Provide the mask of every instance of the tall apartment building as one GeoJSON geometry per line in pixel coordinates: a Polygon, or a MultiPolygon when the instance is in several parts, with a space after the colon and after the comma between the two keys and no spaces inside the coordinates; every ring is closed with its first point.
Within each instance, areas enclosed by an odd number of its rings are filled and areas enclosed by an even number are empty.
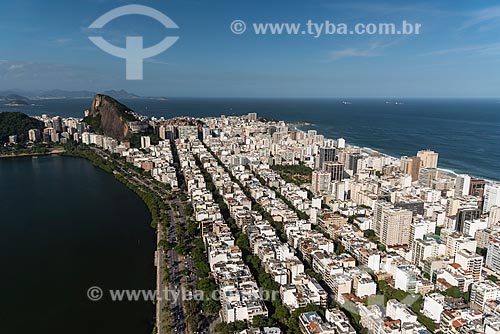
{"type": "Polygon", "coordinates": [[[480,210],[476,208],[462,208],[457,210],[456,217],[455,230],[459,232],[464,233],[464,226],[465,221],[472,221],[480,218],[481,214],[480,210]]]}
{"type": "Polygon", "coordinates": [[[486,184],[486,180],[482,179],[471,178],[469,193],[469,195],[477,196],[478,197],[482,197],[484,193],[484,189],[486,184]]]}
{"type": "Polygon", "coordinates": [[[166,129],[164,125],[160,125],[158,129],[158,134],[161,139],[165,140],[166,138],[166,129]]]}
{"type": "Polygon", "coordinates": [[[413,220],[410,226],[410,236],[412,240],[421,239],[423,239],[425,234],[434,234],[436,229],[436,222],[429,219],[426,219],[422,217],[417,217],[417,218],[413,220]]]}
{"type": "Polygon", "coordinates": [[[311,191],[316,194],[329,191],[331,179],[331,175],[329,172],[323,171],[318,171],[316,170],[312,172],[311,191]]]}
{"type": "Polygon", "coordinates": [[[40,141],[41,137],[41,133],[39,129],[30,129],[28,132],[29,141],[33,142],[37,142],[40,141]]]}
{"type": "Polygon", "coordinates": [[[416,290],[417,274],[411,266],[405,266],[403,265],[396,268],[395,277],[395,288],[411,293],[415,293],[416,290]]]}
{"type": "Polygon", "coordinates": [[[425,260],[429,258],[436,258],[444,255],[446,251],[446,246],[437,239],[431,238],[427,238],[425,239],[418,239],[412,243],[412,247],[410,248],[412,252],[412,263],[416,266],[423,268],[425,260]]]}
{"type": "Polygon", "coordinates": [[[492,207],[496,206],[500,206],[500,184],[486,184],[484,190],[484,198],[483,213],[485,213],[489,212],[492,207]]]}
{"type": "Polygon", "coordinates": [[[401,167],[402,172],[408,175],[411,175],[412,179],[412,181],[416,181],[418,180],[421,166],[421,162],[419,157],[402,157],[401,160],[401,164],[400,169],[401,167]]]}
{"type": "Polygon", "coordinates": [[[323,170],[330,173],[331,175],[331,180],[334,181],[341,181],[343,180],[344,168],[344,164],[337,162],[325,162],[323,165],[323,170]]]}
{"type": "Polygon", "coordinates": [[[439,175],[439,171],[435,168],[421,168],[419,172],[419,185],[422,187],[431,187],[433,181],[437,179],[439,175]]]}
{"type": "Polygon", "coordinates": [[[60,116],[56,116],[52,118],[53,129],[54,128],[57,132],[61,132],[63,131],[62,120],[60,116]]]}
{"type": "Polygon", "coordinates": [[[421,163],[421,167],[426,168],[437,168],[438,162],[438,153],[431,150],[421,150],[417,152],[417,157],[420,159],[421,163]]]}
{"type": "Polygon", "coordinates": [[[141,136],[141,148],[145,149],[150,147],[151,145],[151,141],[149,136],[141,136]]]}
{"type": "Polygon", "coordinates": [[[465,220],[463,226],[463,235],[472,237],[472,238],[476,239],[476,235],[478,231],[486,229],[488,227],[488,223],[486,219],[476,219],[474,220],[465,220]]]}
{"type": "Polygon", "coordinates": [[[500,230],[499,230],[495,228],[487,228],[483,230],[478,230],[476,233],[475,238],[477,241],[477,247],[481,248],[485,248],[487,249],[491,240],[498,238],[500,238],[500,230]]]}
{"type": "Polygon", "coordinates": [[[476,307],[482,310],[486,302],[486,301],[496,299],[500,296],[500,287],[494,283],[488,280],[481,282],[477,282],[472,285],[470,295],[470,299],[471,307],[476,307]]]}
{"type": "Polygon", "coordinates": [[[319,155],[318,153],[319,158],[318,167],[322,169],[324,167],[324,163],[327,162],[334,162],[336,158],[336,148],[334,147],[321,147],[319,150],[319,155]]]}
{"type": "Polygon", "coordinates": [[[90,144],[90,133],[88,132],[83,132],[82,135],[82,143],[88,145],[90,144]]]}
{"type": "Polygon", "coordinates": [[[500,273],[500,242],[498,239],[494,239],[490,241],[488,248],[485,265],[489,268],[493,270],[498,273],[500,273]]]}
{"type": "Polygon", "coordinates": [[[500,225],[500,206],[497,206],[490,208],[488,219],[488,227],[491,227],[495,225],[500,225]]]}
{"type": "Polygon", "coordinates": [[[467,238],[460,233],[451,230],[447,230],[443,229],[441,232],[441,238],[442,242],[446,245],[446,256],[450,258],[454,258],[455,256],[460,250],[465,249],[469,250],[471,252],[475,252],[477,245],[477,241],[474,239],[469,237],[467,238]]]}
{"type": "Polygon", "coordinates": [[[315,130],[308,130],[307,132],[308,144],[313,144],[315,141],[315,139],[317,135],[317,131],[315,130]]]}
{"type": "Polygon", "coordinates": [[[359,162],[362,158],[362,155],[359,153],[353,153],[349,155],[348,160],[348,169],[353,171],[355,173],[357,172],[359,164],[359,162]]]}
{"type": "Polygon", "coordinates": [[[337,147],[341,149],[346,147],[346,143],[344,138],[339,138],[337,141],[337,147]]]}
{"type": "Polygon", "coordinates": [[[457,263],[464,269],[472,273],[474,282],[478,282],[480,280],[481,276],[483,261],[483,257],[475,252],[472,252],[466,249],[461,249],[455,256],[455,263],[457,263]]]}
{"type": "Polygon", "coordinates": [[[248,113],[247,116],[248,120],[251,121],[256,121],[257,119],[257,113],[251,112],[253,113],[248,113]]]}
{"type": "Polygon", "coordinates": [[[455,183],[455,196],[464,196],[469,194],[471,182],[471,178],[470,176],[465,174],[460,174],[462,175],[457,175],[457,177],[455,183]]]}
{"type": "Polygon", "coordinates": [[[441,313],[443,312],[445,304],[445,296],[439,293],[433,293],[428,295],[424,297],[423,311],[422,311],[424,315],[432,319],[436,323],[440,322],[441,313]]]}
{"type": "Polygon", "coordinates": [[[390,203],[380,201],[375,204],[374,213],[374,226],[375,232],[379,238],[381,243],[387,246],[400,245],[408,245],[410,241],[410,232],[413,213],[409,210],[397,209],[390,203]]]}

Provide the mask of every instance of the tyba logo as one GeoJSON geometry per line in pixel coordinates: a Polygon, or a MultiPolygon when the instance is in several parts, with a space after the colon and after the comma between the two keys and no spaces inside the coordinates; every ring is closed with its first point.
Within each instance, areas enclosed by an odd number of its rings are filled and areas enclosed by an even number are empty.
{"type": "MultiPolygon", "coordinates": [[[[148,48],[143,47],[143,36],[126,36],[126,48],[120,48],[110,43],[100,36],[92,36],[88,38],[97,46],[104,51],[114,56],[121,58],[126,59],[126,80],[143,80],[143,63],[144,59],[155,56],[165,51],[173,45],[179,38],[170,36],[164,38],[160,43],[148,48]]],[[[93,22],[89,27],[92,29],[101,29],[109,22],[117,18],[128,15],[141,15],[151,17],[158,21],[167,28],[171,29],[175,29],[179,28],[176,23],[167,16],[159,11],[153,8],[141,5],[128,5],[116,8],[106,13],[93,22]]]]}

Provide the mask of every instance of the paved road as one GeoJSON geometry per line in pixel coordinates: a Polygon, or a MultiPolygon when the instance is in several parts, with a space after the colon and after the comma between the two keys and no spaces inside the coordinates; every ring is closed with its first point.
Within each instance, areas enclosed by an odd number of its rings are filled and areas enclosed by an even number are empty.
{"type": "Polygon", "coordinates": [[[172,247],[167,250],[163,250],[159,245],[155,255],[157,270],[157,290],[162,298],[158,299],[156,313],[158,334],[163,334],[168,332],[163,330],[162,321],[167,304],[170,315],[170,325],[174,333],[187,334],[187,319],[185,313],[183,295],[182,291],[195,290],[197,280],[195,275],[196,271],[191,257],[178,254],[174,249],[179,239],[178,238],[176,226],[181,225],[185,231],[186,227],[186,217],[180,213],[184,205],[181,201],[178,196],[171,197],[172,192],[163,187],[159,187],[157,182],[144,176],[121,160],[113,158],[109,153],[95,147],[91,147],[93,151],[102,158],[113,161],[116,167],[116,172],[135,184],[143,186],[160,197],[169,208],[166,212],[168,224],[159,224],[157,231],[157,241],[166,239],[172,247]],[[164,283],[164,271],[166,268],[169,272],[169,283],[164,283]],[[183,277],[182,272],[186,269],[191,274],[191,278],[183,277]],[[164,292],[167,287],[169,300],[165,300],[164,292]],[[166,227],[166,235],[163,234],[166,227]],[[177,210],[172,209],[176,206],[177,210]]]}
{"type": "MultiPolygon", "coordinates": [[[[185,333],[185,317],[183,305],[182,285],[180,284],[181,272],[182,271],[181,264],[181,256],[171,247],[167,252],[167,261],[170,272],[170,280],[169,287],[170,291],[174,292],[177,298],[173,298],[170,302],[170,308],[172,316],[172,327],[177,330],[176,333],[185,333]]],[[[167,214],[169,223],[169,226],[167,230],[167,235],[168,241],[172,246],[176,245],[178,238],[175,226],[180,222],[176,221],[174,210],[169,210],[167,214]]],[[[180,207],[180,203],[175,199],[167,202],[172,209],[173,202],[180,207]]]]}
{"type": "MultiPolygon", "coordinates": [[[[164,278],[164,271],[165,263],[164,258],[163,251],[159,243],[163,236],[163,225],[160,223],[157,230],[157,250],[155,254],[155,263],[157,270],[157,293],[162,294],[164,290],[165,286],[163,276],[164,278]]],[[[163,321],[163,309],[165,301],[160,294],[160,298],[158,298],[156,306],[156,318],[157,334],[164,334],[163,321]]]]}

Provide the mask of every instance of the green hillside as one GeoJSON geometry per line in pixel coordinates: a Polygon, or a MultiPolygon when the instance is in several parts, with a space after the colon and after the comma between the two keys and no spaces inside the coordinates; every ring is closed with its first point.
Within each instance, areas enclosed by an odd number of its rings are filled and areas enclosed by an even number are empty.
{"type": "Polygon", "coordinates": [[[11,135],[18,135],[18,142],[23,142],[28,141],[28,131],[31,129],[38,129],[43,132],[44,127],[44,123],[38,120],[19,112],[0,112],[0,143],[8,142],[8,137],[11,135]]]}

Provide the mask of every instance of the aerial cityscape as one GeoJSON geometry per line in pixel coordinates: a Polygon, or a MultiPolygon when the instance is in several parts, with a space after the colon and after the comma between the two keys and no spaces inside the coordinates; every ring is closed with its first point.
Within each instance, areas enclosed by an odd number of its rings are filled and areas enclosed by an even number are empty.
{"type": "Polygon", "coordinates": [[[445,1],[438,3],[379,1],[264,2],[154,1],[89,0],[72,2],[33,0],[0,5],[5,14],[3,41],[7,46],[0,57],[0,240],[3,268],[0,280],[2,291],[0,333],[247,334],[500,334],[500,149],[499,45],[500,7],[487,2],[445,1]]]}
{"type": "MultiPolygon", "coordinates": [[[[500,300],[500,239],[500,183],[438,169],[439,153],[424,148],[412,156],[392,157],[368,148],[351,145],[342,138],[326,138],[315,130],[306,131],[280,120],[266,120],[255,113],[239,116],[158,118],[141,116],[109,96],[96,94],[84,118],[35,117],[40,127],[27,130],[24,154],[60,154],[87,158],[136,192],[148,206],[157,235],[155,258],[157,273],[156,328],[157,333],[183,332],[296,333],[423,333],[427,332],[460,333],[464,331],[494,332],[500,330],[497,311],[500,300]]],[[[10,135],[3,150],[12,150],[18,143],[18,135],[10,135]]],[[[89,298],[103,298],[101,289],[98,295],[89,294],[89,298]]]]}

